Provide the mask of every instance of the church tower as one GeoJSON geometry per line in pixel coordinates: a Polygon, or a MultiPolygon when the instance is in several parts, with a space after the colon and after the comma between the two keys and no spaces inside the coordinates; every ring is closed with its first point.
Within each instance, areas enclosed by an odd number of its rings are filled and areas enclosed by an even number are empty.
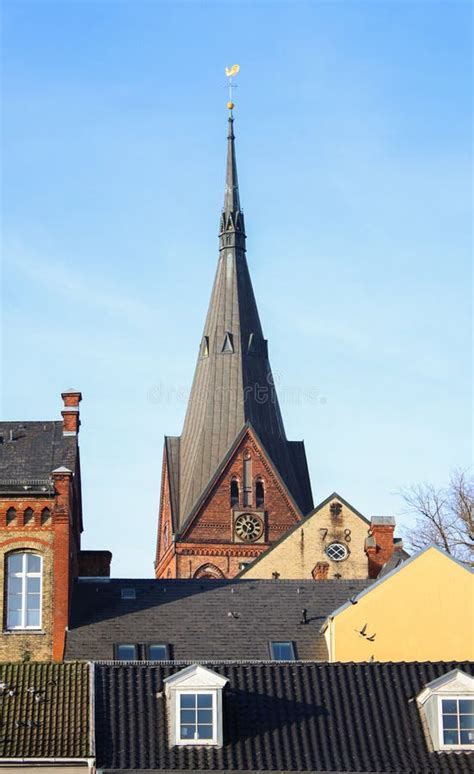
{"type": "Polygon", "coordinates": [[[313,508],[313,504],[304,443],[287,440],[268,357],[267,342],[264,338],[247,264],[244,216],[240,205],[235,149],[233,104],[229,103],[226,177],[224,203],[220,221],[219,259],[181,437],[165,437],[155,573],[157,577],[185,577],[231,578],[279,539],[313,508]]]}

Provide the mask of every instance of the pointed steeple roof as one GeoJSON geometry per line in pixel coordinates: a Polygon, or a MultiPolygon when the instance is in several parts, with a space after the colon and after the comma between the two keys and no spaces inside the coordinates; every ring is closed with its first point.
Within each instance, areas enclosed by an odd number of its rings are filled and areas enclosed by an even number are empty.
{"type": "Polygon", "coordinates": [[[224,203],[220,221],[219,248],[220,254],[181,438],[173,443],[179,448],[179,474],[173,473],[175,480],[179,480],[179,493],[175,498],[175,529],[181,528],[235,440],[246,424],[254,428],[294,499],[304,514],[312,508],[312,498],[303,444],[287,441],[260,321],[245,254],[245,230],[239,195],[232,111],[229,115],[226,177],[224,203]]]}

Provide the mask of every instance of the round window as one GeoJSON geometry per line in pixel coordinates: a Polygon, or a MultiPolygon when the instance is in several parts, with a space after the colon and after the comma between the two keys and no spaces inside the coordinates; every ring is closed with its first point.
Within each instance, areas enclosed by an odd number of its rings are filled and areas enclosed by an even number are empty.
{"type": "Polygon", "coordinates": [[[343,543],[334,542],[327,546],[326,551],[327,556],[333,561],[342,561],[348,558],[349,553],[348,549],[343,543]]]}

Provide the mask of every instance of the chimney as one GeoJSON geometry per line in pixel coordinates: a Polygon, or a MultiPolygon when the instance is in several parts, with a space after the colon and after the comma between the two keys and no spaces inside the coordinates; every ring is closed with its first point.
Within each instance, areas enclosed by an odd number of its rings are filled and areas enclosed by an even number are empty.
{"type": "Polygon", "coordinates": [[[371,525],[368,538],[366,539],[365,546],[366,553],[368,557],[368,572],[369,578],[376,578],[384,565],[392,556],[394,549],[394,537],[395,521],[394,517],[378,517],[374,516],[371,520],[371,525]]]}
{"type": "Polygon", "coordinates": [[[79,556],[79,577],[110,577],[110,568],[112,557],[112,553],[107,550],[81,550],[79,556]]]}
{"type": "Polygon", "coordinates": [[[63,436],[74,436],[78,434],[80,425],[80,421],[79,404],[82,399],[82,393],[72,388],[60,394],[64,403],[64,407],[61,412],[63,419],[63,436]]]}
{"type": "Polygon", "coordinates": [[[312,576],[314,580],[327,580],[328,578],[329,567],[329,563],[325,562],[318,562],[315,566],[312,571],[312,576]]]}

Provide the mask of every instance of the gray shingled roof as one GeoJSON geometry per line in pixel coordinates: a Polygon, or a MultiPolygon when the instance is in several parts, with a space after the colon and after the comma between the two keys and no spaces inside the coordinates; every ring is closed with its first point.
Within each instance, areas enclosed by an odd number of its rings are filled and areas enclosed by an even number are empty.
{"type": "Polygon", "coordinates": [[[362,772],[425,774],[437,772],[471,772],[474,756],[468,752],[431,752],[414,698],[428,682],[456,668],[474,675],[473,663],[436,662],[432,663],[289,664],[205,664],[228,679],[223,696],[224,742],[222,748],[185,746],[170,747],[167,737],[165,698],[163,694],[164,679],[182,669],[184,665],[96,665],[97,768],[107,771],[143,771],[147,770],[259,772],[263,771],[362,772]]]}
{"type": "Polygon", "coordinates": [[[221,219],[220,255],[203,333],[205,348],[201,344],[181,439],[166,438],[174,527],[177,532],[182,528],[203,492],[241,431],[247,424],[254,428],[290,493],[303,515],[312,509],[312,496],[303,442],[287,442],[267,352],[267,343],[264,339],[245,254],[245,232],[238,191],[232,118],[229,123],[226,189],[223,214],[221,219]],[[230,351],[222,351],[228,333],[231,344],[230,351]]]}
{"type": "Polygon", "coordinates": [[[77,443],[77,436],[63,436],[63,421],[29,421],[25,422],[0,422],[0,490],[25,492],[24,487],[29,485],[32,491],[39,490],[50,485],[52,471],[63,466],[74,472],[76,467],[77,443]]]}
{"type": "Polygon", "coordinates": [[[320,628],[326,617],[351,597],[371,584],[368,580],[289,581],[283,580],[161,580],[111,579],[100,581],[82,579],[76,582],[73,593],[71,620],[66,643],[66,659],[114,659],[114,646],[119,643],[150,644],[169,644],[171,658],[179,660],[226,659],[269,659],[269,641],[292,640],[295,644],[297,658],[327,660],[325,639],[320,633],[320,628]],[[121,600],[121,588],[135,588],[136,600],[121,600]],[[308,624],[301,624],[303,607],[307,610],[308,624]]]}

